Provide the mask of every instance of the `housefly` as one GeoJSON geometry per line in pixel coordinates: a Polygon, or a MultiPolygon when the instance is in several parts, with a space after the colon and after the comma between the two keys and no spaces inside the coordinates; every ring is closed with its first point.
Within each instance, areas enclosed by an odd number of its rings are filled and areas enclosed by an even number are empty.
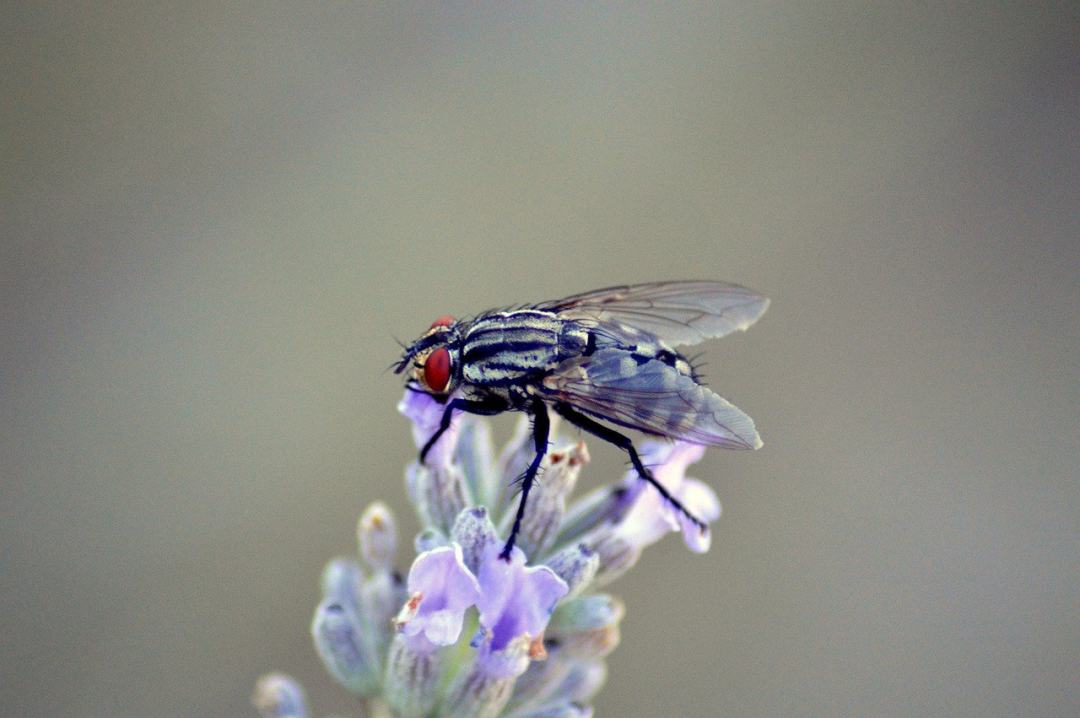
{"type": "Polygon", "coordinates": [[[666,501],[704,531],[706,527],[656,480],[642,461],[631,439],[614,426],[650,435],[728,449],[757,449],[762,444],[751,418],[704,385],[690,360],[675,349],[749,328],[766,310],[769,299],[742,286],[712,281],[671,281],[611,287],[518,308],[486,312],[464,321],[446,315],[436,319],[422,336],[406,347],[394,373],[408,372],[407,388],[429,394],[445,405],[439,427],[420,450],[421,463],[451,423],[455,411],[491,416],[511,410],[531,415],[535,455],[520,479],[520,495],[514,523],[501,555],[508,558],[516,540],[531,489],[548,446],[550,425],[549,408],[573,425],[625,451],[638,476],[656,488],[666,501]]]}

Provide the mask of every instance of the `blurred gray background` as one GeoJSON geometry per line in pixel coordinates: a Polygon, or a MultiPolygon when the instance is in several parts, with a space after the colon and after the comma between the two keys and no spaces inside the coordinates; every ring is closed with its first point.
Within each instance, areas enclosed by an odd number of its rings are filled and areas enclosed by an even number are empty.
{"type": "MultiPolygon", "coordinates": [[[[448,5],[5,4],[3,11],[0,410],[0,711],[9,716],[245,716],[254,678],[271,668],[292,672],[310,689],[317,715],[351,709],[349,696],[325,677],[307,634],[323,561],[351,549],[355,517],[370,499],[386,499],[414,532],[401,473],[414,450],[395,407],[401,382],[382,370],[431,318],[630,281],[695,277],[733,280],[768,292],[774,305],[753,331],[706,345],[710,384],[755,417],[766,443],[759,453],[710,452],[694,473],[714,485],[725,507],[710,554],[695,557],[670,538],[613,588],[629,605],[623,635],[598,716],[1076,716],[1080,710],[1080,14],[1074,4],[981,3],[899,7],[855,2],[647,7],[448,5]]],[[[616,477],[622,457],[594,443],[587,484],[616,477]]]]}

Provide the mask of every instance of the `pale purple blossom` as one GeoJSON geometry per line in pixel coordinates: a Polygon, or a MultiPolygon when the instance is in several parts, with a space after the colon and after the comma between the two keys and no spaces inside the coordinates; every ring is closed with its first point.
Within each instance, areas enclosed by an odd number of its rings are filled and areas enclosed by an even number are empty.
{"type": "Polygon", "coordinates": [[[398,630],[409,639],[414,648],[430,648],[454,644],[462,632],[465,611],[476,603],[480,595],[480,584],[465,564],[460,546],[453,544],[422,553],[414,562],[410,570],[407,585],[409,597],[395,621],[398,630]]]}
{"type": "MultiPolygon", "coordinates": [[[[410,420],[413,439],[417,449],[421,449],[439,428],[445,405],[437,401],[429,395],[421,392],[406,390],[402,399],[398,405],[398,411],[410,420]]],[[[445,466],[451,464],[460,428],[460,412],[454,418],[449,429],[443,434],[430,451],[425,462],[428,466],[445,466]]]]}
{"type": "MultiPolygon", "coordinates": [[[[642,547],[651,545],[670,532],[682,531],[685,544],[694,552],[703,553],[709,549],[711,538],[709,530],[703,530],[678,511],[656,491],[646,485],[633,471],[624,480],[632,504],[617,524],[615,533],[633,545],[642,547]]],[[[720,503],[712,489],[701,481],[684,476],[688,466],[699,461],[703,456],[705,447],[685,442],[662,443],[658,442],[645,442],[642,453],[642,460],[650,469],[654,477],[660,483],[692,513],[704,522],[710,522],[719,518],[721,511],[720,503]]]]}
{"type": "Polygon", "coordinates": [[[477,605],[483,630],[480,643],[480,660],[494,673],[520,675],[528,666],[530,654],[542,653],[542,634],[558,601],[569,592],[568,585],[547,566],[526,566],[525,554],[515,546],[508,561],[499,558],[500,549],[499,545],[490,545],[481,561],[479,569],[480,595],[477,605]]]}

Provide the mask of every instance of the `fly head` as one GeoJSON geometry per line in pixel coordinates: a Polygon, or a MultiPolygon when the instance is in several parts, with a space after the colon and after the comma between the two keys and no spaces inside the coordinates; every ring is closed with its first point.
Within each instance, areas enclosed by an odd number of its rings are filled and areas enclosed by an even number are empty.
{"type": "Polygon", "coordinates": [[[459,323],[449,316],[441,316],[433,322],[428,330],[419,338],[408,345],[401,358],[394,367],[395,373],[399,374],[408,371],[407,385],[440,398],[448,395],[456,388],[460,374],[460,342],[459,323]]]}

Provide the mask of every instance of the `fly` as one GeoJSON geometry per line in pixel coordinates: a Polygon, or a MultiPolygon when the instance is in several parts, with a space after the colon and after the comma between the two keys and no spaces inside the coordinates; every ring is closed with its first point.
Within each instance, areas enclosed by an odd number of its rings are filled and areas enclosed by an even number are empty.
{"type": "Polygon", "coordinates": [[[632,440],[614,426],[662,437],[730,449],[758,449],[762,442],[750,417],[704,385],[690,362],[677,348],[749,328],[765,311],[769,302],[763,295],[736,285],[711,281],[673,281],[611,287],[511,310],[491,311],[463,321],[446,315],[436,319],[422,336],[407,346],[394,373],[409,371],[407,388],[429,394],[445,405],[439,427],[420,451],[420,463],[450,425],[455,411],[488,416],[516,410],[532,416],[535,456],[520,478],[521,488],[515,519],[501,556],[507,560],[516,541],[531,489],[548,446],[551,409],[573,425],[625,451],[640,478],[655,487],[666,501],[704,531],[706,527],[658,482],[642,462],[632,440]]]}

